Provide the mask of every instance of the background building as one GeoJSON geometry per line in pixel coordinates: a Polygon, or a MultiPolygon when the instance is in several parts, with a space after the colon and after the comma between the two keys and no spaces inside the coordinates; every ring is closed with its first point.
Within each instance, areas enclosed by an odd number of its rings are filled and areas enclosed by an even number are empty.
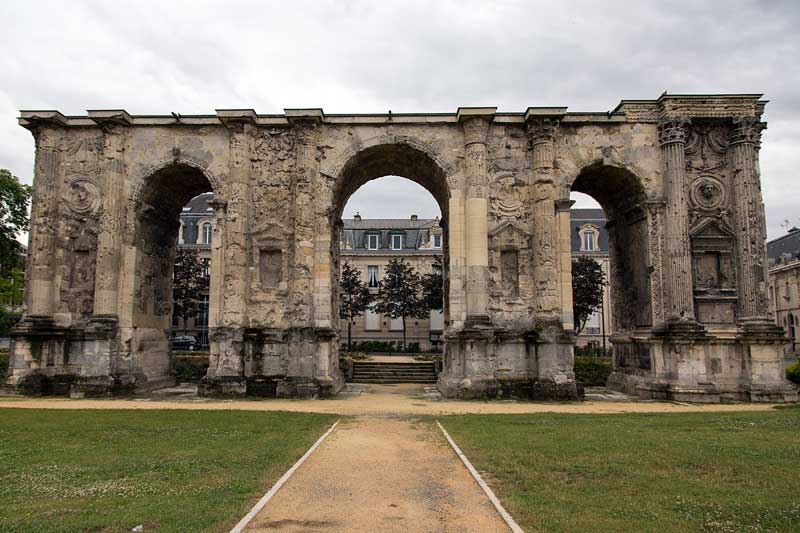
{"type": "MultiPolygon", "coordinates": [[[[436,258],[442,255],[443,235],[438,219],[419,219],[414,214],[408,219],[362,219],[357,213],[353,219],[344,219],[340,243],[340,263],[346,263],[358,270],[372,292],[378,293],[378,284],[383,277],[386,266],[390,260],[402,258],[421,274],[431,273],[436,258]]],[[[402,343],[402,320],[389,318],[373,311],[368,311],[356,320],[352,332],[354,342],[371,340],[398,343],[402,343]]],[[[422,351],[441,349],[444,326],[443,313],[433,310],[427,319],[406,319],[406,344],[418,343],[422,351]]],[[[347,321],[341,320],[340,331],[347,332],[347,321]]]]}
{"type": "MultiPolygon", "coordinates": [[[[413,215],[408,219],[363,219],[357,214],[354,218],[344,220],[340,244],[342,265],[346,262],[361,272],[363,280],[377,293],[378,282],[383,278],[386,264],[392,259],[403,258],[422,274],[430,273],[435,259],[442,254],[442,230],[437,219],[419,219],[413,215]]],[[[572,257],[585,256],[595,259],[602,267],[606,280],[610,279],[609,272],[608,233],[605,227],[605,216],[602,209],[571,209],[572,257]]],[[[393,320],[369,310],[365,315],[356,319],[352,332],[353,342],[372,340],[399,343],[402,339],[402,324],[400,319],[393,320]]],[[[584,329],[578,336],[577,345],[602,348],[605,335],[606,345],[610,350],[611,321],[610,284],[604,288],[603,306],[588,320],[584,329]]],[[[439,348],[444,325],[442,313],[432,311],[430,319],[411,319],[407,321],[407,343],[417,342],[424,351],[439,348]]],[[[347,321],[342,321],[340,328],[344,333],[347,329],[347,321]]]]}
{"type": "Polygon", "coordinates": [[[800,350],[800,341],[798,337],[800,333],[800,229],[793,226],[786,235],[768,242],[767,246],[769,261],[769,294],[770,312],[777,324],[785,329],[788,339],[785,350],[785,354],[798,354],[800,350]]]}
{"type": "Polygon", "coordinates": [[[571,248],[573,258],[580,256],[591,257],[601,265],[607,284],[604,288],[602,306],[588,320],[584,328],[579,334],[577,340],[577,346],[591,346],[597,348],[602,348],[604,344],[609,351],[611,346],[607,339],[612,334],[611,315],[611,291],[609,269],[609,236],[605,227],[606,221],[605,215],[602,209],[588,209],[576,208],[570,210],[571,220],[571,248]]]}
{"type": "MultiPolygon", "coordinates": [[[[197,196],[181,209],[178,247],[197,250],[200,259],[204,266],[205,276],[209,277],[211,245],[214,227],[213,209],[207,203],[213,199],[213,194],[209,192],[197,196]]],[[[200,295],[200,310],[195,317],[184,320],[173,316],[172,325],[173,336],[180,335],[188,335],[196,337],[198,348],[206,348],[209,344],[208,327],[209,293],[207,287],[200,295]]]]}

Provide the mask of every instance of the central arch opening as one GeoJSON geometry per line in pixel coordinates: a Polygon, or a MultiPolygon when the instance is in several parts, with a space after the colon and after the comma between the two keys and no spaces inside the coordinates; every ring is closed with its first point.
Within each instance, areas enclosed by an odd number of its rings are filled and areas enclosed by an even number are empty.
{"type": "Polygon", "coordinates": [[[632,392],[624,376],[650,370],[650,362],[647,347],[638,346],[634,340],[636,332],[652,328],[654,322],[652,305],[649,229],[645,192],[638,178],[627,169],[596,163],[582,169],[571,186],[570,197],[575,203],[571,211],[571,239],[573,282],[573,310],[576,334],[576,355],[613,355],[613,372],[607,383],[609,387],[632,392]],[[591,290],[592,269],[601,271],[606,285],[597,290],[591,290]]]}
{"type": "Polygon", "coordinates": [[[133,367],[128,371],[146,377],[148,381],[169,379],[173,364],[173,349],[179,351],[207,350],[209,342],[209,283],[211,264],[211,246],[214,233],[213,191],[212,184],[202,171],[188,164],[172,163],[146,176],[134,197],[134,231],[131,248],[135,259],[130,327],[124,339],[128,357],[122,360],[133,367]]]}
{"type": "MultiPolygon", "coordinates": [[[[448,259],[447,210],[449,194],[444,172],[432,157],[419,149],[403,144],[389,144],[365,149],[351,158],[340,173],[334,194],[332,221],[332,280],[335,314],[339,318],[340,350],[350,356],[379,359],[407,354],[421,353],[428,360],[442,356],[448,313],[448,259]],[[361,299],[352,290],[360,285],[361,299]],[[369,302],[359,315],[358,306],[364,307],[364,300],[369,302]]],[[[416,381],[415,376],[397,374],[394,381],[416,381]]],[[[353,378],[345,367],[346,378],[353,378]]],[[[435,381],[434,373],[429,376],[429,381],[435,381]]]]}

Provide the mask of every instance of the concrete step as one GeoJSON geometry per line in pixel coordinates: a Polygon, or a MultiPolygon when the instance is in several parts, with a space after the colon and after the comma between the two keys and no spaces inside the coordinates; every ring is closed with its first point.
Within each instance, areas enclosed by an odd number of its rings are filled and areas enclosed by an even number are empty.
{"type": "Polygon", "coordinates": [[[426,384],[435,384],[437,380],[433,379],[354,379],[350,382],[355,383],[387,384],[415,383],[426,384]]]}
{"type": "Polygon", "coordinates": [[[353,370],[353,377],[350,381],[354,383],[370,383],[385,384],[412,383],[431,384],[436,383],[437,376],[434,363],[424,362],[386,362],[354,361],[353,370]]]}

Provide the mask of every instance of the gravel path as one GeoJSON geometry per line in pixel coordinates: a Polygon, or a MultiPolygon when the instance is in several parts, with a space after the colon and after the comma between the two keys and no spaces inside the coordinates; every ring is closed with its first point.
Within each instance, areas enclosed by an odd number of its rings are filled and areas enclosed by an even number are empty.
{"type": "Polygon", "coordinates": [[[433,423],[398,418],[360,417],[342,421],[328,439],[305,462],[250,524],[248,531],[362,531],[490,532],[510,531],[433,423]]]}
{"type": "Polygon", "coordinates": [[[318,400],[255,399],[251,400],[226,400],[199,398],[190,392],[171,396],[153,394],[145,398],[131,399],[96,399],[74,400],[66,398],[38,398],[0,397],[0,407],[56,409],[168,409],[281,411],[326,413],[346,415],[436,415],[459,414],[586,413],[625,413],[760,411],[771,410],[774,406],[770,404],[751,404],[745,403],[709,405],[651,401],[636,401],[617,394],[613,401],[598,394],[598,399],[579,402],[558,403],[554,402],[476,401],[458,401],[437,399],[435,394],[426,394],[426,389],[418,385],[403,384],[399,385],[371,385],[363,387],[363,391],[340,394],[336,399],[318,400]]]}

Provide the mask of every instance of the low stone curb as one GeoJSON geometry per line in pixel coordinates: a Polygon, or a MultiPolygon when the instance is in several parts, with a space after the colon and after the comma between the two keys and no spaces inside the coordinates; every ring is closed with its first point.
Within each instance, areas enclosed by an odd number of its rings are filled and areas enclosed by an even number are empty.
{"type": "Polygon", "coordinates": [[[230,531],[230,533],[241,533],[256,516],[266,505],[269,501],[289,479],[294,473],[322,443],[334,430],[340,421],[338,419],[309,449],[273,486],[252,508],[230,531]]]}
{"type": "Polygon", "coordinates": [[[474,479],[489,499],[512,532],[517,533],[523,533],[523,530],[515,521],[502,505],[491,489],[484,481],[478,472],[456,444],[449,434],[437,419],[436,423],[443,433],[451,447],[464,464],[474,479]]]}

